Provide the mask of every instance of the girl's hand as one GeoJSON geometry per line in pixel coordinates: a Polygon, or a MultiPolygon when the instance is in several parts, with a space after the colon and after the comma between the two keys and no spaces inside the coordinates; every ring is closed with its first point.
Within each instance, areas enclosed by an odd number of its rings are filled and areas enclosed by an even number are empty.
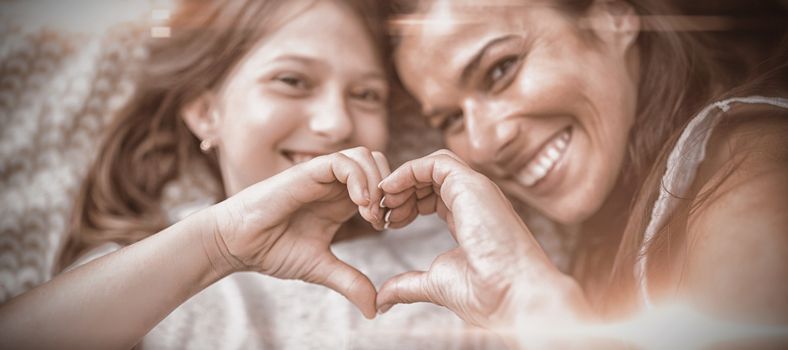
{"type": "Polygon", "coordinates": [[[430,302],[447,307],[469,323],[489,328],[507,328],[522,325],[529,319],[539,320],[542,324],[558,317],[563,322],[586,312],[585,300],[576,282],[561,273],[549,260],[501,191],[491,180],[471,169],[450,151],[439,151],[429,156],[406,163],[382,181],[381,187],[386,194],[384,204],[392,209],[391,222],[396,227],[402,226],[419,214],[424,215],[436,213],[445,220],[459,247],[440,255],[427,272],[409,272],[393,277],[382,286],[376,298],[379,311],[384,312],[396,303],[430,302]]]}
{"type": "Polygon", "coordinates": [[[297,279],[326,286],[342,294],[360,309],[367,318],[375,316],[375,288],[368,278],[356,269],[336,258],[329,249],[332,239],[341,225],[358,212],[377,229],[383,228],[383,210],[378,206],[383,193],[376,187],[380,180],[390,172],[386,158],[383,154],[361,147],[319,157],[298,165],[248,188],[217,205],[216,228],[205,240],[215,253],[207,252],[216,266],[223,266],[231,271],[252,270],[283,279],[297,279]]]}

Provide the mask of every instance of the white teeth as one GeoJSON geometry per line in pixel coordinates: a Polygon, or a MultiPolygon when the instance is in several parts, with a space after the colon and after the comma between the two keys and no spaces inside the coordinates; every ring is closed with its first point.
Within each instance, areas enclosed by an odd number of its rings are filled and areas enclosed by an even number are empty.
{"type": "Polygon", "coordinates": [[[567,145],[567,141],[563,140],[564,139],[560,139],[555,142],[555,146],[560,150],[564,150],[565,149],[567,145]]]}
{"type": "Polygon", "coordinates": [[[550,159],[554,161],[559,159],[561,153],[560,152],[558,149],[551,147],[547,149],[547,155],[550,159]]]}
{"type": "Polygon", "coordinates": [[[518,176],[518,180],[524,185],[528,187],[533,186],[536,182],[538,179],[534,176],[529,173],[531,172],[525,171],[521,171],[520,175],[518,176]]]}
{"type": "Polygon", "coordinates": [[[517,176],[518,180],[524,185],[529,187],[534,185],[548,174],[554,167],[566,149],[571,135],[566,130],[549,142],[520,172],[517,176]]]}
{"type": "Polygon", "coordinates": [[[534,165],[530,167],[529,168],[530,173],[539,179],[541,179],[545,174],[546,176],[547,170],[550,168],[539,166],[541,165],[534,165]]]}
{"type": "Polygon", "coordinates": [[[310,160],[314,158],[314,156],[306,154],[300,153],[289,153],[290,157],[294,164],[298,164],[309,161],[310,160]]]}
{"type": "Polygon", "coordinates": [[[540,156],[538,161],[542,168],[547,169],[551,168],[553,163],[553,161],[552,159],[548,157],[543,155],[544,156],[540,156]]]}

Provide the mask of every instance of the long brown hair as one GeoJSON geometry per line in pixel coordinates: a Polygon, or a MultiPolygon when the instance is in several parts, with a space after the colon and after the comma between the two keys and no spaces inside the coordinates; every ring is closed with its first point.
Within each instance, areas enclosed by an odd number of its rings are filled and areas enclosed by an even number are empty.
{"type": "MultiPolygon", "coordinates": [[[[626,193],[615,207],[619,214],[615,219],[625,224],[620,231],[608,232],[583,232],[573,266],[573,273],[585,284],[590,295],[600,307],[615,312],[620,306],[603,305],[602,294],[608,300],[613,294],[617,304],[631,306],[636,294],[635,265],[659,190],[669,154],[687,123],[706,105],[727,97],[757,93],[761,91],[784,91],[781,83],[774,81],[785,68],[784,61],[786,50],[785,24],[769,23],[744,36],[735,26],[724,31],[684,31],[674,28],[675,20],[672,16],[684,14],[683,10],[673,6],[667,1],[641,0],[628,0],[637,13],[648,21],[638,39],[641,61],[641,79],[639,86],[636,121],[630,135],[626,163],[616,186],[626,193]],[[763,52],[753,48],[762,42],[777,43],[772,52],[763,52]],[[746,40],[751,50],[735,52],[737,40],[746,40]]],[[[661,263],[663,272],[670,269],[672,249],[683,241],[692,198],[682,198],[681,208],[675,212],[684,213],[683,219],[675,218],[658,231],[645,253],[652,257],[649,266],[661,263]]],[[[575,11],[583,11],[593,1],[585,0],[567,0],[562,3],[575,11]]],[[[780,17],[769,19],[779,21],[780,17]]]]}
{"type": "MultiPolygon", "coordinates": [[[[58,270],[63,269],[85,250],[105,242],[116,242],[124,245],[133,243],[161,230],[170,224],[161,206],[163,190],[169,182],[179,177],[193,161],[205,164],[217,181],[222,181],[215,157],[201,153],[197,138],[191,134],[180,116],[183,107],[207,91],[218,86],[231,70],[261,39],[318,0],[296,2],[290,1],[248,0],[219,1],[183,0],[170,21],[171,37],[167,39],[152,39],[147,45],[148,56],[140,70],[136,82],[134,94],[107,129],[98,156],[90,168],[79,192],[70,223],[69,235],[58,259],[58,270]]],[[[385,38],[380,22],[382,10],[374,0],[341,1],[354,11],[364,23],[377,47],[382,62],[385,58],[385,38]]]]}

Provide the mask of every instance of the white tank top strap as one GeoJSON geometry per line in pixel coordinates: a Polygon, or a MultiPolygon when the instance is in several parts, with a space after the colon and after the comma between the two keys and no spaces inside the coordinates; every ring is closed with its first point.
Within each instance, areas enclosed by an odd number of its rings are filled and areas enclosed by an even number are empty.
{"type": "Polygon", "coordinates": [[[678,198],[688,191],[694,180],[698,167],[705,157],[706,145],[714,129],[733,103],[752,104],[766,104],[788,109],[788,99],[779,97],[748,96],[750,97],[736,97],[713,103],[705,108],[690,121],[671,152],[667,161],[666,170],[662,178],[658,199],[655,202],[649,223],[644,233],[634,271],[636,279],[639,283],[639,292],[643,303],[646,308],[651,307],[646,276],[647,250],[656,232],[664,225],[666,220],[678,204],[678,198]]]}

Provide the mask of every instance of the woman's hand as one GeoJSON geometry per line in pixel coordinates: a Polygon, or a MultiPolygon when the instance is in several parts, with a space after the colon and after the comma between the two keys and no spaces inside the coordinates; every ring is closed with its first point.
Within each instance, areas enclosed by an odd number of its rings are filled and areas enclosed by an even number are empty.
{"type": "Polygon", "coordinates": [[[480,326],[499,329],[524,326],[530,318],[542,324],[558,319],[562,322],[577,319],[588,312],[581,290],[574,281],[564,275],[551,263],[503,194],[491,180],[471,169],[450,151],[440,151],[426,157],[408,162],[384,179],[381,186],[385,193],[384,205],[392,209],[391,220],[393,227],[401,227],[420,214],[424,215],[436,213],[445,220],[459,247],[440,255],[427,272],[409,272],[393,277],[382,286],[376,299],[379,311],[384,312],[396,303],[430,302],[447,307],[467,322],[480,326]]]}
{"type": "Polygon", "coordinates": [[[283,279],[298,279],[326,286],[342,294],[360,309],[367,318],[375,316],[375,288],[368,278],[356,269],[336,258],[329,249],[332,239],[341,225],[358,212],[378,230],[383,227],[383,210],[378,206],[383,193],[376,187],[381,179],[389,174],[388,162],[383,154],[361,147],[319,157],[293,167],[277,175],[252,186],[217,205],[217,229],[206,239],[210,256],[216,266],[223,266],[231,271],[252,270],[283,279]]]}

